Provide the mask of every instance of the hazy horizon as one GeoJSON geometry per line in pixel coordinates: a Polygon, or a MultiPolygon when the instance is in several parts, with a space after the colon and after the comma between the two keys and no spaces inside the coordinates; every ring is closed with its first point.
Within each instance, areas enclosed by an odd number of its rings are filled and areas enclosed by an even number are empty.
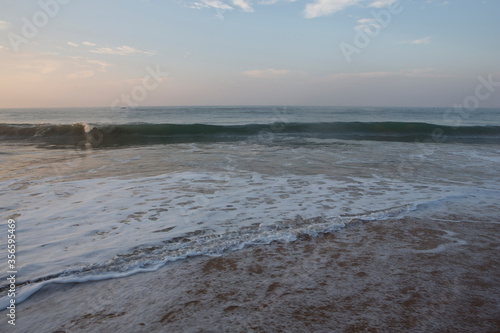
{"type": "MultiPolygon", "coordinates": [[[[452,106],[413,106],[391,105],[286,105],[282,104],[268,105],[246,105],[242,104],[238,105],[234,104],[235,105],[226,104],[228,105],[206,105],[200,104],[198,105],[139,105],[135,107],[116,107],[116,111],[122,108],[138,109],[157,108],[234,108],[288,108],[286,107],[295,108],[351,108],[355,109],[357,108],[376,109],[380,108],[395,109],[399,108],[404,109],[452,109],[452,106]]],[[[95,106],[55,106],[33,107],[0,107],[0,110],[17,109],[66,109],[73,109],[86,108],[93,109],[108,108],[113,109],[113,107],[101,105],[95,106]]],[[[480,107],[475,110],[488,109],[500,109],[500,105],[499,107],[480,107]]]]}

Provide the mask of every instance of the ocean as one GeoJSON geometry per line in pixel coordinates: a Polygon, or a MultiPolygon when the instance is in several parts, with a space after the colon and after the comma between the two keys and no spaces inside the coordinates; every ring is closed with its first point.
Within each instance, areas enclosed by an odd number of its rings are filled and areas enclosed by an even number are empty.
{"type": "MultiPolygon", "coordinates": [[[[301,240],[341,231],[354,222],[381,223],[393,231],[401,227],[395,221],[413,218],[464,223],[464,219],[479,221],[500,221],[500,109],[459,110],[444,108],[284,107],[250,107],[183,107],[8,109],[0,109],[0,136],[2,236],[0,246],[6,252],[8,219],[15,219],[16,261],[16,304],[29,305],[33,295],[52,286],[103,280],[117,281],[137,273],[148,274],[175,262],[177,266],[199,256],[222,258],[236,251],[255,246],[284,245],[284,249],[301,240]]],[[[9,266],[6,258],[0,262],[0,309],[9,306],[9,266]]]]}

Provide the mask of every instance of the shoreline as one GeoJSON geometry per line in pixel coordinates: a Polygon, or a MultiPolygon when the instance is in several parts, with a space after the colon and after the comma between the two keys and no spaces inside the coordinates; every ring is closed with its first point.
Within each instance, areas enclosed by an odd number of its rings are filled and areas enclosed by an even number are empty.
{"type": "Polygon", "coordinates": [[[99,332],[118,329],[122,332],[262,332],[401,331],[417,332],[421,331],[490,332],[500,329],[500,257],[500,225],[497,221],[464,223],[450,215],[449,221],[409,218],[354,223],[341,230],[314,238],[307,237],[295,242],[253,246],[218,257],[196,257],[168,264],[156,272],[142,273],[123,278],[76,284],[54,284],[45,287],[17,307],[16,326],[9,329],[6,318],[0,323],[0,330],[7,332],[16,330],[44,332],[99,332]]]}

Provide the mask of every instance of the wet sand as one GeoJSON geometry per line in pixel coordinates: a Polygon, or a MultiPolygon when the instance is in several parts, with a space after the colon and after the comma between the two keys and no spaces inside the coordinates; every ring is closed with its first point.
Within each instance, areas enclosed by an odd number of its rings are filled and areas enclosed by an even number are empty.
{"type": "Polygon", "coordinates": [[[263,246],[254,246],[219,257],[199,257],[169,264],[155,272],[138,274],[125,278],[85,283],[47,286],[17,307],[17,326],[8,325],[5,316],[0,324],[0,331],[37,332],[181,332],[470,332],[500,332],[500,221],[474,221],[465,217],[448,216],[440,220],[410,218],[376,222],[354,222],[342,230],[315,238],[305,238],[290,244],[277,243],[263,246]]]}

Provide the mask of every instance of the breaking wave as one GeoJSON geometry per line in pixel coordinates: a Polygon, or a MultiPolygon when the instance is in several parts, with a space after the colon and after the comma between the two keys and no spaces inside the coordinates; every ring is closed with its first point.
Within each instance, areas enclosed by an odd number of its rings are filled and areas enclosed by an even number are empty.
{"type": "Polygon", "coordinates": [[[264,124],[230,125],[182,124],[157,124],[141,123],[114,125],[98,125],[82,123],[70,124],[0,124],[0,137],[5,140],[14,141],[21,140],[41,144],[68,146],[86,142],[96,146],[109,147],[127,145],[163,144],[174,143],[207,142],[239,141],[246,140],[276,140],[294,138],[306,138],[385,141],[408,142],[429,140],[436,143],[456,142],[471,143],[498,143],[500,138],[500,126],[464,126],[460,127],[442,126],[428,123],[384,122],[333,122],[319,123],[286,123],[264,124]]]}

